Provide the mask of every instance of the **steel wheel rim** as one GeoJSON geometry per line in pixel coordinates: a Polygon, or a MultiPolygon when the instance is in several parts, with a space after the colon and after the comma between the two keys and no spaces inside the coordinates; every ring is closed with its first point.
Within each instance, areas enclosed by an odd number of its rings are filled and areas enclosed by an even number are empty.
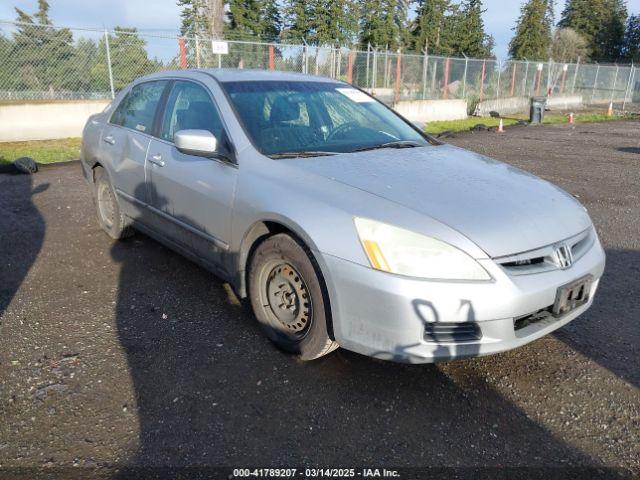
{"type": "Polygon", "coordinates": [[[98,193],[97,197],[98,203],[98,208],[101,218],[103,222],[107,228],[111,228],[113,224],[113,220],[115,213],[113,202],[113,198],[109,186],[105,183],[101,183],[98,188],[98,193]]]}
{"type": "Polygon", "coordinates": [[[284,334],[296,340],[302,339],[308,332],[312,322],[313,308],[310,294],[304,279],[296,269],[288,263],[281,261],[268,263],[264,268],[263,297],[263,304],[274,325],[284,334]]]}

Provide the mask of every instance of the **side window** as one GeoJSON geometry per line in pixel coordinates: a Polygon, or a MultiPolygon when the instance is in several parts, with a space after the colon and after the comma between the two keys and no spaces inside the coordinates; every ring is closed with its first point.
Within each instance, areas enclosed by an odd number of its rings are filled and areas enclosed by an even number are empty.
{"type": "Polygon", "coordinates": [[[216,136],[220,145],[225,145],[224,128],[218,112],[208,92],[200,85],[190,82],[177,81],[174,85],[168,98],[165,110],[160,137],[165,140],[172,142],[176,132],[189,129],[207,130],[216,136]]]}
{"type": "Polygon", "coordinates": [[[111,118],[110,123],[118,125],[145,133],[151,133],[156,110],[167,82],[165,81],[156,81],[136,85],[132,89],[120,103],[111,118]]]}

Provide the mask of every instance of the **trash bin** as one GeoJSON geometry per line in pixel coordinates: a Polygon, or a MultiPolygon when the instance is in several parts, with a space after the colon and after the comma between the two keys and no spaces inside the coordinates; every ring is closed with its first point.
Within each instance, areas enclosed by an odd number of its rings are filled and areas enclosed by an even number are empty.
{"type": "Polygon", "coordinates": [[[544,114],[547,100],[546,97],[532,97],[530,107],[530,124],[541,124],[544,119],[544,114]]]}

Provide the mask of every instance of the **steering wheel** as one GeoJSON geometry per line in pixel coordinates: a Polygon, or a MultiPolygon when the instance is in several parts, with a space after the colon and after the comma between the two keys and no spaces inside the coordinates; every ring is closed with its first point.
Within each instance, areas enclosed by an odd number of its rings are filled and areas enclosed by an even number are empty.
{"type": "Polygon", "coordinates": [[[360,128],[360,125],[354,121],[350,121],[352,122],[347,122],[337,127],[330,132],[325,140],[328,141],[333,140],[337,135],[342,134],[350,130],[360,128]]]}

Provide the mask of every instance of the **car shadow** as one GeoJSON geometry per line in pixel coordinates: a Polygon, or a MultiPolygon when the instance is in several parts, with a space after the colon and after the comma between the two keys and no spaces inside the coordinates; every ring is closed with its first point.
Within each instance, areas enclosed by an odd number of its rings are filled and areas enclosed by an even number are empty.
{"type": "Polygon", "coordinates": [[[640,154],[640,147],[621,147],[616,149],[621,152],[626,153],[640,154]]]}
{"type": "Polygon", "coordinates": [[[624,319],[640,319],[640,280],[640,251],[607,249],[607,264],[592,306],[587,312],[555,333],[556,337],[574,349],[636,387],[640,388],[640,362],[637,351],[640,340],[640,323],[624,321],[624,319]]]}
{"type": "Polygon", "coordinates": [[[34,186],[34,176],[28,175],[12,175],[0,174],[0,250],[4,253],[5,261],[0,263],[0,320],[13,299],[35,261],[42,247],[45,233],[45,221],[33,201],[33,197],[49,189],[49,183],[44,183],[34,186]]]}
{"type": "MultiPolygon", "coordinates": [[[[376,465],[448,467],[483,466],[497,469],[526,466],[540,469],[510,469],[508,478],[566,478],[567,468],[594,467],[598,462],[559,439],[491,387],[484,376],[472,369],[462,377],[447,373],[437,365],[405,365],[373,359],[342,350],[314,362],[302,363],[274,348],[260,330],[248,309],[238,303],[222,281],[147,237],[138,233],[133,239],[113,244],[111,256],[121,265],[116,312],[118,337],[126,355],[135,391],[139,431],[137,452],[119,477],[146,476],[150,468],[178,471],[188,468],[263,466],[303,466],[376,465]]],[[[598,478],[598,471],[588,470],[589,478],[598,478]]],[[[604,468],[607,478],[616,475],[604,468]]]]}

